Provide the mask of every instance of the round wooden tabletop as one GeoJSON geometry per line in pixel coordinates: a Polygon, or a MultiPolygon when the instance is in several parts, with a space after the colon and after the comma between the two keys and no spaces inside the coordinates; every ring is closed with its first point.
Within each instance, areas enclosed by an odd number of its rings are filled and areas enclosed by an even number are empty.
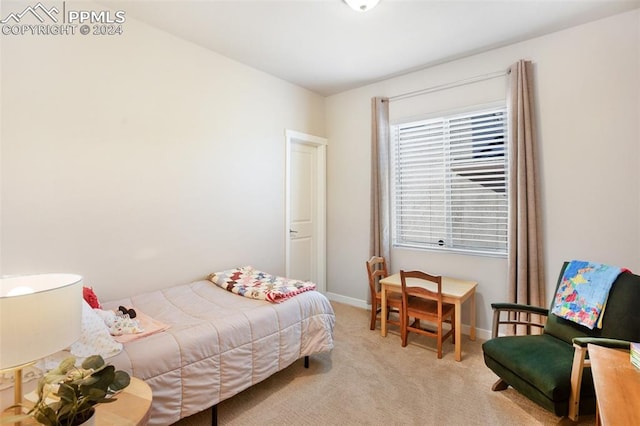
{"type": "Polygon", "coordinates": [[[130,385],[126,388],[116,395],[116,401],[108,404],[99,404],[96,408],[96,426],[143,426],[147,424],[149,418],[152,399],[152,391],[148,384],[138,378],[132,377],[130,385]]]}

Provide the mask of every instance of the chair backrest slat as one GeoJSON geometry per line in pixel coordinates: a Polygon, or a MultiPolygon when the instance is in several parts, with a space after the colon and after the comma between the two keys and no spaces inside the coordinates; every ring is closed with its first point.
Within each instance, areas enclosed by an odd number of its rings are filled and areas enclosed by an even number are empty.
{"type": "Polygon", "coordinates": [[[375,295],[378,290],[379,284],[379,280],[388,276],[385,258],[377,256],[372,256],[366,263],[367,270],[368,274],[369,284],[372,297],[375,297],[375,295]]]}
{"type": "Polygon", "coordinates": [[[421,271],[400,271],[401,277],[401,284],[403,296],[406,295],[411,295],[436,300],[440,305],[442,302],[442,276],[434,276],[421,271]],[[407,286],[406,280],[411,278],[415,278],[435,283],[437,287],[437,291],[432,291],[423,287],[411,286],[407,286]]]}

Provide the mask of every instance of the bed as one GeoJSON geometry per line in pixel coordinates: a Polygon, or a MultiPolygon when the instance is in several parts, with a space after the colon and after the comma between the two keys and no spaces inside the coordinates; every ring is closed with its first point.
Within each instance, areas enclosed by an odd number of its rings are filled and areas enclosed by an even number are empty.
{"type": "Polygon", "coordinates": [[[167,425],[218,404],[290,365],[297,360],[318,353],[330,351],[333,347],[333,331],[335,316],[329,301],[318,291],[306,291],[279,303],[250,299],[222,289],[207,279],[105,303],[102,308],[116,310],[121,306],[132,307],[150,317],[169,326],[167,330],[125,343],[122,351],[107,360],[112,364],[149,384],[154,392],[149,425],[167,425]]]}

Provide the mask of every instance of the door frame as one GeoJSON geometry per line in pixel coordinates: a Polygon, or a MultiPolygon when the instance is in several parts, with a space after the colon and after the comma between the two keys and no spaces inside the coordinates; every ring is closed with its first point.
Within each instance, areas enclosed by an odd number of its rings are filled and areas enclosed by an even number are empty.
{"type": "Polygon", "coordinates": [[[285,272],[289,278],[291,267],[290,263],[291,249],[290,239],[291,203],[291,149],[293,144],[301,144],[316,148],[316,180],[317,184],[316,215],[316,227],[315,231],[317,259],[317,279],[315,283],[319,292],[326,293],[326,152],[328,140],[324,138],[288,129],[285,129],[286,152],[285,165],[285,272]]]}

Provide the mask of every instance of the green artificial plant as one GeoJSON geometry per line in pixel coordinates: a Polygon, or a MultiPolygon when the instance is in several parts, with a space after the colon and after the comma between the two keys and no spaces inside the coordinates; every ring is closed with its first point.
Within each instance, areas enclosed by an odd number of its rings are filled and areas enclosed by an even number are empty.
{"type": "Polygon", "coordinates": [[[60,363],[58,367],[49,371],[39,380],[36,393],[38,400],[26,415],[47,426],[77,426],[88,420],[94,414],[94,406],[101,403],[109,403],[117,400],[112,396],[130,384],[130,377],[125,371],[116,371],[114,366],[106,364],[103,358],[99,355],[94,355],[85,359],[79,368],[75,366],[76,358],[68,357],[60,363]]]}

